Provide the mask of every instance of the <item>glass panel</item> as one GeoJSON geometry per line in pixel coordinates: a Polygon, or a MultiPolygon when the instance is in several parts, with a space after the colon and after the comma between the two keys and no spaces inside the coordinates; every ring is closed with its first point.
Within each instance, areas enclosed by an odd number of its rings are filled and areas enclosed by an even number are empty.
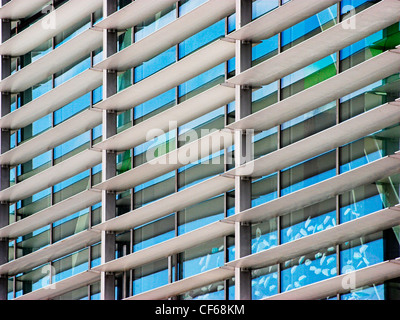
{"type": "Polygon", "coordinates": [[[225,285],[223,281],[220,281],[220,282],[209,284],[206,286],[199,288],[194,289],[180,296],[179,298],[183,300],[224,300],[225,294],[225,285]]]}
{"type": "Polygon", "coordinates": [[[371,58],[389,49],[393,49],[400,44],[400,36],[399,23],[396,24],[375,33],[345,48],[340,52],[341,62],[341,72],[371,58]]]}
{"type": "Polygon", "coordinates": [[[48,188],[32,196],[17,202],[17,221],[31,215],[44,209],[51,205],[51,188],[48,188]]]}
{"type": "Polygon", "coordinates": [[[278,294],[278,276],[277,265],[273,266],[252,270],[252,300],[259,300],[273,295],[278,294]]]}
{"type": "Polygon", "coordinates": [[[186,56],[202,47],[219,38],[224,37],[225,33],[225,19],[222,19],[209,27],[196,34],[185,40],[179,44],[179,60],[186,56]]]}
{"type": "Polygon", "coordinates": [[[281,291],[284,292],[289,291],[316,282],[325,280],[337,275],[336,262],[336,252],[334,247],[328,248],[290,260],[282,264],[281,279],[281,291]]]}
{"type": "Polygon", "coordinates": [[[377,232],[377,233],[364,237],[352,240],[340,245],[340,258],[341,274],[345,274],[350,272],[356,270],[370,266],[384,261],[384,239],[382,238],[383,234],[382,232],[377,232]]]}
{"type": "Polygon", "coordinates": [[[201,245],[188,249],[183,252],[179,254],[179,279],[184,279],[197,274],[222,266],[224,263],[224,248],[223,239],[215,239],[201,245]]]}
{"type": "Polygon", "coordinates": [[[383,285],[374,285],[370,287],[361,288],[353,290],[350,293],[341,295],[341,300],[385,300],[385,286],[383,285]]]}
{"type": "Polygon", "coordinates": [[[252,254],[267,250],[278,245],[277,221],[278,219],[274,218],[264,222],[252,225],[252,245],[251,243],[252,250],[252,254]]]}
{"type": "Polygon", "coordinates": [[[288,214],[281,217],[281,242],[285,243],[296,240],[336,226],[336,199],[333,198],[328,200],[315,204],[288,214]]]}
{"type": "Polygon", "coordinates": [[[179,3],[179,16],[182,16],[187,13],[191,11],[202,4],[208,1],[206,0],[181,0],[179,3]]]}
{"type": "Polygon", "coordinates": [[[169,195],[175,192],[175,170],[173,172],[166,174],[148,182],[144,184],[138,186],[134,188],[134,209],[138,208],[154,201],[169,195]]]}
{"type": "Polygon", "coordinates": [[[341,195],[340,200],[340,215],[341,223],[353,220],[358,218],[394,205],[399,204],[399,175],[397,174],[375,182],[377,183],[360,186],[341,195]]]}
{"type": "Polygon", "coordinates": [[[175,218],[173,214],[166,217],[147,224],[138,228],[134,229],[134,235],[133,252],[139,251],[151,246],[155,245],[172,238],[175,236],[175,218]]]}
{"type": "Polygon", "coordinates": [[[145,265],[133,270],[133,295],[148,291],[155,288],[168,284],[168,259],[164,259],[145,265]]]}
{"type": "Polygon", "coordinates": [[[224,218],[224,195],[221,195],[189,207],[179,212],[178,213],[178,235],[186,233],[224,218]]]}
{"type": "Polygon", "coordinates": [[[337,8],[336,4],[328,8],[309,18],[282,32],[282,49],[286,50],[301,42],[306,40],[317,34],[322,32],[335,25],[337,20],[337,8]]]}
{"type": "Polygon", "coordinates": [[[53,224],[53,241],[56,242],[78,233],[87,229],[89,225],[89,209],[84,209],[63,219],[58,221],[53,224]]]}
{"type": "Polygon", "coordinates": [[[179,96],[179,102],[184,101],[216,85],[224,82],[225,78],[225,62],[201,74],[182,84],[178,86],[179,96]]]}
{"type": "Polygon", "coordinates": [[[149,35],[155,31],[163,27],[176,19],[176,4],[174,4],[169,7],[160,12],[159,12],[152,17],[143,22],[135,27],[135,40],[136,42],[140,40],[149,35]]]}
{"type": "Polygon", "coordinates": [[[277,198],[278,194],[277,193],[277,174],[273,174],[253,181],[251,186],[252,202],[252,208],[259,205],[270,201],[277,198]]]}
{"type": "Polygon", "coordinates": [[[16,276],[16,297],[29,293],[44,287],[50,284],[50,279],[49,272],[51,268],[49,264],[47,264],[36,268],[29,272],[22,274],[16,276]]]}
{"type": "Polygon", "coordinates": [[[266,13],[275,9],[278,8],[279,4],[279,0],[271,0],[267,1],[263,0],[253,0],[252,7],[252,11],[253,19],[255,19],[266,13]]]}
{"type": "Polygon", "coordinates": [[[80,251],[58,260],[53,263],[53,267],[54,273],[52,279],[53,283],[57,282],[70,277],[77,274],[88,270],[88,249],[84,249],[80,251]]]}
{"type": "Polygon", "coordinates": [[[332,151],[294,166],[283,171],[281,177],[281,194],[282,196],[312,185],[335,176],[336,172],[336,152],[332,151]]]}

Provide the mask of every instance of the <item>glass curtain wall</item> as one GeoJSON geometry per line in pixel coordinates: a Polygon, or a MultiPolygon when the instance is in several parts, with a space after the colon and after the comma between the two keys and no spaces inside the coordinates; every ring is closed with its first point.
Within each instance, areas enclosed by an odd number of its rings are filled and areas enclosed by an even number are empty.
{"type": "MultiPolygon", "coordinates": [[[[100,209],[99,205],[86,208],[67,217],[9,242],[9,261],[23,257],[81,232],[100,222],[100,209]]],[[[90,256],[96,251],[89,247],[37,267],[30,271],[17,274],[9,278],[9,299],[15,298],[72,276],[88,269],[91,260],[96,258],[90,256]]],[[[51,187],[36,193],[28,198],[22,199],[10,205],[10,223],[16,222],[40,212],[67,199],[72,196],[89,189],[100,181],[101,165],[76,175],[51,187]]],[[[49,168],[89,148],[101,139],[101,125],[100,125],[22,164],[10,168],[10,186],[14,185],[24,181],[49,168]]],[[[11,148],[15,148],[38,136],[44,132],[57,126],[81,112],[88,109],[101,100],[101,86],[57,110],[23,128],[11,132],[11,148]]],[[[101,58],[102,52],[101,48],[68,67],[52,75],[44,81],[24,91],[13,95],[11,112],[21,108],[96,64],[101,58]]],[[[14,72],[20,70],[58,47],[72,38],[77,36],[102,19],[102,9],[100,8],[82,21],[52,38],[30,52],[21,57],[13,58],[14,72]]],[[[45,10],[41,12],[18,22],[14,24],[13,34],[16,35],[43,17],[45,10]]],[[[85,298],[82,292],[88,289],[77,290],[59,299],[78,298],[85,298]]],[[[98,298],[99,286],[94,284],[91,294],[86,293],[86,298],[98,298]]],[[[68,1],[52,1],[48,2],[55,9],[68,1]]]]}

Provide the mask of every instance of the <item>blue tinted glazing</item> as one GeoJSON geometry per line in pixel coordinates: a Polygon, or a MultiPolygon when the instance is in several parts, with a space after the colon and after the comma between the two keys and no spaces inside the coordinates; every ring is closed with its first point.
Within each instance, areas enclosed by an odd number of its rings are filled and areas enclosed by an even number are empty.
{"type": "Polygon", "coordinates": [[[336,5],[334,5],[309,18],[282,32],[282,46],[285,46],[294,41],[302,37],[315,30],[323,31],[324,29],[323,25],[337,19],[337,9],[336,5]]]}
{"type": "Polygon", "coordinates": [[[281,239],[282,243],[285,243],[299,239],[333,227],[336,225],[336,211],[333,211],[326,213],[317,217],[309,218],[305,221],[295,224],[281,230],[281,239]]]}
{"type": "Polygon", "coordinates": [[[252,53],[252,59],[253,61],[272,53],[275,52],[277,53],[278,49],[278,41],[279,37],[280,36],[276,35],[266,40],[262,40],[261,43],[254,47],[253,46],[252,53]]]}
{"type": "Polygon", "coordinates": [[[278,293],[278,274],[275,267],[270,267],[260,270],[253,270],[252,289],[252,300],[258,300],[274,295],[278,293]]]}
{"type": "Polygon", "coordinates": [[[176,92],[175,88],[165,92],[149,100],[134,108],[134,119],[138,119],[170,103],[175,101],[175,96],[176,92]]]}
{"type": "Polygon", "coordinates": [[[164,269],[141,277],[137,279],[133,280],[133,295],[148,291],[155,288],[168,284],[168,269],[164,269]]]}
{"type": "Polygon", "coordinates": [[[56,87],[67,81],[75,76],[91,67],[91,61],[90,57],[81,61],[72,67],[61,74],[60,75],[56,75],[55,80],[55,87],[56,87]]]}
{"type": "Polygon", "coordinates": [[[201,295],[199,295],[193,298],[193,300],[224,300],[225,294],[224,289],[223,291],[223,286],[221,283],[221,285],[217,287],[221,287],[220,290],[206,293],[201,295]]]}
{"type": "MultiPolygon", "coordinates": [[[[134,252],[147,248],[153,245],[155,245],[167,240],[171,239],[175,237],[175,232],[176,231],[172,230],[161,234],[159,234],[150,238],[140,242],[134,245],[133,248],[134,252]]],[[[156,222],[151,222],[154,223],[158,223],[156,222]]]]}
{"type": "Polygon", "coordinates": [[[234,31],[235,29],[236,31],[236,13],[233,14],[228,17],[228,26],[227,26],[228,28],[227,32],[230,33],[234,31]]]}
{"type": "Polygon", "coordinates": [[[221,196],[214,197],[202,203],[193,206],[195,212],[199,208],[204,208],[204,213],[198,218],[194,220],[190,221],[191,208],[185,208],[188,212],[184,218],[189,215],[189,221],[179,225],[178,228],[178,235],[184,234],[188,232],[192,231],[209,224],[224,219],[223,204],[224,199],[223,195],[221,196]],[[220,209],[220,212],[217,210],[220,209]]]}
{"type": "MultiPolygon", "coordinates": [[[[53,283],[55,283],[70,277],[72,277],[72,276],[88,270],[88,262],[86,261],[78,265],[76,265],[66,270],[64,270],[58,273],[54,276],[52,278],[53,283]]],[[[87,255],[87,252],[85,251],[81,254],[83,254],[87,255]]]]}
{"type": "Polygon", "coordinates": [[[224,253],[223,248],[211,247],[211,252],[204,256],[198,257],[182,262],[181,267],[181,280],[209,270],[220,267],[224,264],[224,253]]]}
{"type": "Polygon", "coordinates": [[[270,232],[262,233],[261,229],[257,227],[256,230],[256,236],[252,241],[251,245],[252,253],[257,253],[274,247],[278,245],[278,234],[276,230],[274,230],[273,226],[275,221],[272,222],[272,227],[270,228],[270,232]]]}
{"type": "Polygon", "coordinates": [[[90,107],[90,97],[91,93],[88,93],[84,95],[65,106],[59,109],[54,112],[54,123],[55,125],[59,124],[75,115],[81,111],[90,107]]]}
{"type": "Polygon", "coordinates": [[[360,289],[355,290],[350,293],[341,295],[341,300],[385,300],[385,285],[381,284],[383,285],[375,285],[371,287],[360,289]]]}
{"type": "Polygon", "coordinates": [[[206,0],[184,0],[183,2],[182,0],[179,6],[179,16],[182,16],[187,13],[198,7],[208,1],[206,0]]]}
{"type": "Polygon", "coordinates": [[[205,72],[186,82],[178,87],[179,93],[179,97],[181,97],[190,92],[194,90],[199,88],[205,84],[214,80],[219,77],[223,77],[225,74],[225,64],[223,63],[205,72]]]}
{"type": "Polygon", "coordinates": [[[252,2],[252,18],[255,19],[260,16],[266,13],[275,9],[279,6],[279,1],[277,0],[267,0],[269,1],[261,0],[257,0],[252,2]]]}
{"type": "Polygon", "coordinates": [[[310,65],[282,78],[282,88],[285,88],[298,81],[306,78],[314,74],[319,71],[332,65],[336,62],[336,54],[332,54],[310,65]]]}
{"type": "MultiPolygon", "coordinates": [[[[277,198],[278,196],[278,194],[276,190],[267,194],[264,194],[256,198],[253,198],[251,203],[253,208],[254,207],[262,204],[273,200],[277,198]]],[[[257,180],[253,181],[253,183],[261,182],[263,180],[267,181],[271,178],[275,176],[277,174],[273,174],[268,176],[267,176],[257,180]]]]}
{"type": "Polygon", "coordinates": [[[355,8],[356,8],[366,3],[377,2],[379,2],[379,0],[378,1],[364,0],[343,0],[340,2],[341,6],[341,14],[343,14],[347,13],[355,8]]]}
{"type": "MultiPolygon", "coordinates": [[[[321,252],[315,254],[313,259],[310,259],[303,256],[298,259],[295,265],[288,267],[289,262],[285,263],[286,268],[281,271],[281,286],[282,292],[288,291],[313,283],[331,278],[337,274],[336,265],[336,255],[332,254],[320,253],[321,252]]],[[[332,251],[334,253],[334,247],[332,251]]]]}
{"type": "Polygon", "coordinates": [[[61,157],[76,149],[84,144],[89,142],[90,140],[90,133],[89,131],[76,137],[59,146],[55,148],[54,149],[54,159],[60,158],[61,157]]]}
{"type": "Polygon", "coordinates": [[[384,261],[384,251],[383,253],[384,239],[379,239],[374,241],[369,242],[347,249],[341,251],[340,256],[341,274],[345,274],[349,272],[370,266],[384,261]]]}
{"type": "Polygon", "coordinates": [[[53,223],[53,227],[55,227],[63,224],[67,222],[75,219],[79,217],[81,217],[87,214],[88,214],[89,210],[90,209],[86,208],[73,214],[68,216],[68,217],[61,219],[53,223]]]}
{"type": "Polygon", "coordinates": [[[382,201],[380,195],[375,195],[371,197],[351,204],[340,209],[341,219],[342,223],[345,222],[350,221],[369,214],[378,211],[382,209],[382,201]]]}
{"type": "Polygon", "coordinates": [[[86,171],[80,173],[76,175],[75,176],[63,181],[64,182],[59,183],[54,186],[54,192],[57,192],[62,190],[83,179],[88,178],[90,174],[90,170],[86,170],[86,171]]]}
{"type": "Polygon", "coordinates": [[[135,32],[135,40],[136,42],[146,37],[152,33],[160,29],[176,19],[176,15],[175,8],[174,8],[167,13],[161,16],[157,15],[156,16],[155,21],[151,22],[151,23],[137,29],[139,29],[139,30],[135,32]]]}
{"type": "Polygon", "coordinates": [[[176,47],[174,46],[169,49],[146,62],[135,68],[135,82],[138,82],[164,68],[176,61],[176,47]]]}
{"type": "Polygon", "coordinates": [[[175,176],[175,171],[173,171],[158,177],[155,179],[149,181],[134,188],[134,191],[137,192],[144,189],[148,188],[155,185],[160,182],[165,181],[175,176]]]}
{"type": "Polygon", "coordinates": [[[201,47],[204,46],[214,40],[224,36],[225,34],[225,18],[196,34],[185,40],[179,44],[179,59],[180,59],[196,50],[201,47]]]}
{"type": "Polygon", "coordinates": [[[360,51],[371,46],[372,45],[376,42],[384,38],[384,32],[385,31],[381,30],[345,48],[340,51],[340,56],[341,60],[343,60],[360,51]]]}
{"type": "MultiPolygon", "coordinates": [[[[283,196],[289,194],[296,191],[307,187],[335,176],[336,174],[336,170],[337,169],[333,168],[331,169],[320,173],[316,172],[316,174],[311,177],[307,178],[303,180],[290,185],[290,186],[283,188],[282,187],[281,194],[283,196]]],[[[293,168],[298,167],[296,166],[300,166],[303,164],[296,164],[293,168]]],[[[291,168],[285,170],[281,172],[283,172],[291,170],[291,168]]]]}
{"type": "Polygon", "coordinates": [[[67,37],[63,39],[64,40],[60,42],[55,46],[56,48],[58,47],[75,37],[80,34],[84,31],[90,28],[91,24],[89,21],[88,23],[87,23],[76,30],[67,37]]]}

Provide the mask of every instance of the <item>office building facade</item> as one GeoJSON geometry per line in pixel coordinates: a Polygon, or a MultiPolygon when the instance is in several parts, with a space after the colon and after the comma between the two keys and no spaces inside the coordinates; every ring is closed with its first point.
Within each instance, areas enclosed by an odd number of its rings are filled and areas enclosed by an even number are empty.
{"type": "Polygon", "coordinates": [[[88,0],[0,0],[1,40],[0,261],[0,300],[200,300],[311,300],[326,299],[349,300],[395,300],[400,298],[400,152],[400,1],[394,0],[88,0]]]}

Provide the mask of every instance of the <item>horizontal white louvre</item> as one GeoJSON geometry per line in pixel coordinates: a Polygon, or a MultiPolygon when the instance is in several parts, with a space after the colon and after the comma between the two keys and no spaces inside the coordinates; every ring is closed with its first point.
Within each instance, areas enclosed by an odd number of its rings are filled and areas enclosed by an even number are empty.
{"type": "MultiPolygon", "coordinates": [[[[170,48],[225,17],[231,14],[235,11],[235,0],[210,0],[208,1],[160,29],[113,55],[96,65],[96,68],[123,71],[138,65],[161,53],[170,48]]],[[[158,3],[155,1],[141,0],[147,4],[158,3]]],[[[129,6],[133,6],[137,1],[136,1],[129,6]]]]}
{"type": "Polygon", "coordinates": [[[399,21],[400,19],[400,2],[396,0],[384,0],[364,10],[353,17],[356,24],[356,28],[349,28],[346,20],[281,53],[251,68],[228,80],[229,83],[239,85],[260,86],[268,84],[311,64],[352,44],[399,21]]]}
{"type": "Polygon", "coordinates": [[[0,266],[0,274],[6,275],[14,275],[32,269],[45,263],[62,257],[66,255],[101,241],[101,236],[99,232],[88,230],[86,230],[69,237],[44,248],[9,262],[0,266]]]}
{"type": "Polygon", "coordinates": [[[93,227],[93,229],[101,230],[120,231],[124,231],[133,228],[162,217],[170,213],[178,211],[192,205],[208,199],[212,197],[234,188],[234,179],[228,178],[221,176],[216,176],[211,178],[161,199],[129,212],[125,214],[102,223],[93,227]]]}
{"type": "Polygon", "coordinates": [[[0,128],[9,129],[17,129],[22,128],[45,116],[50,113],[55,111],[87,93],[97,88],[102,85],[102,81],[103,73],[92,69],[88,69],[32,101],[20,108],[0,118],[0,128]]]}
{"type": "Polygon", "coordinates": [[[326,180],[276,199],[241,212],[225,219],[232,222],[254,222],[265,221],[269,219],[328,199],[362,185],[374,182],[391,175],[400,172],[400,154],[398,153],[377,160],[326,180]]]}
{"type": "Polygon", "coordinates": [[[123,30],[137,25],[142,22],[154,16],[159,12],[165,9],[172,5],[180,0],[168,0],[156,1],[140,0],[136,0],[129,4],[112,14],[107,17],[103,20],[96,24],[96,27],[107,29],[123,30]]]}
{"type": "Polygon", "coordinates": [[[298,23],[339,2],[341,0],[313,1],[315,0],[291,0],[291,1],[265,15],[262,16],[233,32],[228,36],[231,38],[237,40],[253,41],[254,42],[267,39],[298,23]]]}
{"type": "Polygon", "coordinates": [[[17,56],[21,56],[34,49],[43,43],[87,17],[102,6],[103,0],[93,0],[89,1],[75,0],[69,0],[68,2],[56,9],[40,20],[0,45],[0,55],[17,56]]]}
{"type": "Polygon", "coordinates": [[[79,211],[101,202],[101,194],[100,192],[89,189],[72,196],[60,202],[38,212],[18,221],[0,229],[0,237],[3,238],[16,239],[17,237],[25,235],[64,218],[79,211]]]}
{"type": "Polygon", "coordinates": [[[312,300],[323,299],[334,296],[335,294],[348,293],[349,289],[344,288],[343,283],[350,279],[354,279],[356,288],[360,288],[366,286],[383,283],[385,281],[394,279],[400,276],[400,258],[387,261],[380,263],[345,274],[341,275],[296,289],[276,295],[263,299],[266,300],[312,300]]]}
{"type": "Polygon", "coordinates": [[[89,55],[89,53],[102,46],[102,42],[103,36],[102,32],[92,29],[88,29],[57,48],[8,77],[0,82],[0,91],[15,93],[22,92],[46,79],[53,74],[61,70],[70,66],[75,62],[84,57],[89,55]]]}
{"type": "Polygon", "coordinates": [[[123,300],[162,300],[182,294],[191,290],[207,286],[213,283],[227,279],[233,277],[235,273],[233,268],[220,267],[220,268],[213,269],[172,283],[155,289],[150,290],[146,292],[129,297],[123,300]]]}
{"type": "Polygon", "coordinates": [[[193,163],[226,147],[227,148],[233,144],[234,135],[232,131],[224,129],[226,130],[217,130],[195,141],[189,143],[157,158],[151,160],[124,173],[109,179],[95,186],[97,189],[113,191],[123,191],[138,185],[190,163],[193,163]]]}
{"type": "Polygon", "coordinates": [[[253,129],[257,131],[266,130],[290,120],[326,104],[365,87],[375,82],[385,78],[396,72],[400,72],[400,49],[385,52],[337,75],[289,97],[264,109],[246,117],[228,126],[228,128],[235,129],[253,129]]]}
{"type": "Polygon", "coordinates": [[[399,122],[400,118],[399,110],[400,102],[391,102],[366,112],[325,130],[315,134],[274,152],[268,154],[232,170],[228,173],[229,175],[242,176],[261,177],[306,160],[371,134],[379,130],[395,124],[399,122]]]}
{"type": "Polygon", "coordinates": [[[65,142],[101,124],[102,122],[102,112],[97,111],[92,109],[88,109],[67,120],[62,123],[27,141],[13,149],[1,155],[0,156],[0,165],[8,165],[13,166],[24,163],[29,160],[65,142]]]}
{"type": "Polygon", "coordinates": [[[220,107],[234,100],[235,98],[235,91],[233,88],[221,85],[218,85],[197,95],[165,111],[137,124],[130,128],[95,145],[96,148],[107,150],[121,151],[130,149],[146,142],[146,134],[151,130],[156,128],[166,132],[171,131],[170,122],[176,122],[176,126],[180,126],[220,107]]]}
{"type": "MultiPolygon", "coordinates": [[[[400,219],[400,213],[397,208],[390,208],[369,215],[347,223],[321,232],[308,237],[308,239],[304,238],[277,247],[225,264],[223,267],[211,270],[191,277],[127,298],[126,300],[157,300],[166,299],[212,283],[230,278],[234,276],[234,267],[251,268],[273,264],[284,261],[287,256],[291,256],[296,257],[302,254],[302,250],[307,253],[318,247],[327,246],[335,240],[340,242],[349,237],[357,237],[358,234],[363,234],[371,232],[375,230],[383,230],[397,224],[400,219]],[[301,252],[296,252],[298,247],[301,252]],[[351,231],[354,226],[354,233],[351,231]],[[253,261],[258,262],[257,266],[253,261]],[[320,243],[319,241],[326,241],[320,243]]],[[[320,298],[324,298],[323,294],[320,298]]]]}
{"type": "Polygon", "coordinates": [[[109,272],[126,271],[151,262],[156,261],[167,256],[185,251],[185,250],[211,240],[234,233],[234,224],[225,223],[218,221],[190,232],[152,246],[98,266],[91,269],[94,271],[109,272]]]}
{"type": "Polygon", "coordinates": [[[0,19],[18,20],[27,17],[34,12],[42,10],[46,10],[47,5],[51,2],[48,0],[12,0],[0,8],[0,19]]]}
{"type": "Polygon", "coordinates": [[[78,274],[55,283],[16,298],[13,300],[48,300],[64,294],[74,290],[94,283],[100,281],[100,274],[89,270],[78,274]]]}
{"type": "MultiPolygon", "coordinates": [[[[231,0],[209,0],[197,8],[172,22],[154,33],[108,58],[97,65],[96,68],[123,71],[138,65],[186,39],[210,25],[235,12],[235,1],[231,0]]],[[[228,35],[228,38],[235,39],[250,38],[256,41],[263,38],[267,38],[276,34],[288,28],[339,1],[337,0],[319,1],[305,0],[307,1],[294,0],[258,19],[240,29],[235,31],[228,35]],[[290,17],[282,21],[281,16],[290,17]]]]}
{"type": "Polygon", "coordinates": [[[121,91],[96,105],[97,108],[121,111],[130,109],[168,90],[173,88],[194,77],[230,59],[235,54],[235,44],[229,41],[219,39],[193,53],[179,61],[165,68],[133,85],[121,91]]]}
{"type": "Polygon", "coordinates": [[[101,152],[88,149],[81,152],[64,161],[41,172],[0,192],[0,201],[5,201],[14,202],[28,197],[40,191],[50,187],[65,180],[98,164],[101,163],[102,157],[101,152]]]}
{"type": "Polygon", "coordinates": [[[385,230],[400,224],[400,207],[395,207],[381,210],[356,219],[330,228],[296,240],[241,258],[228,263],[227,266],[239,268],[247,268],[256,269],[281,263],[322,249],[331,247],[362,236],[385,230]]]}

